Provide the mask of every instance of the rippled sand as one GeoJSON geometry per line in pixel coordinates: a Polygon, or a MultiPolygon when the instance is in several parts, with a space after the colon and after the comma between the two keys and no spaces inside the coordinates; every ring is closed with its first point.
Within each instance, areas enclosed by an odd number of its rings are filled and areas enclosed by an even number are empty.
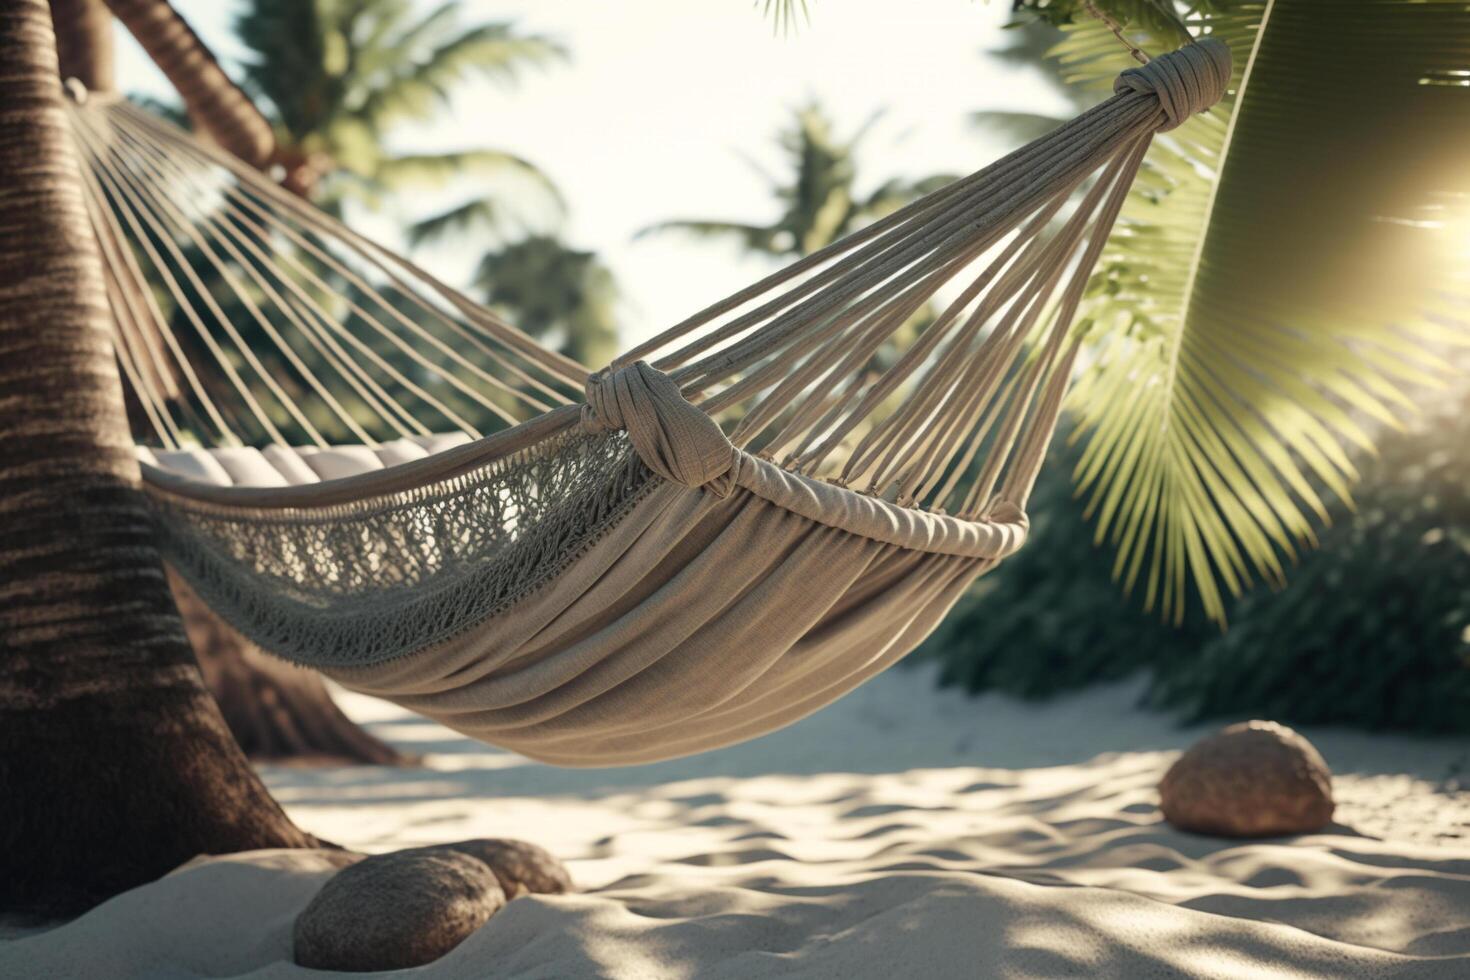
{"type": "MultiPolygon", "coordinates": [[[[535,839],[567,860],[583,892],[571,897],[517,899],[456,950],[414,977],[1324,977],[1470,977],[1470,795],[1456,781],[1470,766],[1470,744],[1307,730],[1337,773],[1338,825],[1317,836],[1244,843],[1181,834],[1160,823],[1153,788],[1177,750],[1201,733],[1132,709],[1134,685],[1105,689],[1037,707],[995,697],[973,700],[934,690],[922,672],[895,672],[800,725],[748,745],[658,766],[602,771],[555,770],[486,748],[378,702],[347,696],[345,706],[379,733],[430,755],[427,769],[268,769],[267,780],[301,826],[350,847],[375,851],[481,835],[535,839]]],[[[290,965],[290,922],[331,872],[313,853],[262,852],[193,864],[57,929],[0,944],[0,976],[106,976],[251,977],[321,976],[290,965]]]]}

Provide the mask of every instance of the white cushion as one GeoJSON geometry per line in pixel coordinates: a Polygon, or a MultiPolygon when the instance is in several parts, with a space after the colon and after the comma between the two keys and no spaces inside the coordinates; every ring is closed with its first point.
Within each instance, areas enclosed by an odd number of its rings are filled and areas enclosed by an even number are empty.
{"type": "Polygon", "coordinates": [[[212,450],[212,454],[237,486],[281,487],[289,485],[289,481],[258,449],[247,447],[232,447],[212,450]]]}
{"type": "Polygon", "coordinates": [[[359,445],[320,449],[315,452],[303,455],[304,462],[323,480],[329,480],[354,476],[383,468],[383,464],[371,448],[359,445]]]}
{"type": "Polygon", "coordinates": [[[156,450],[145,446],[136,446],[139,461],[197,482],[224,486],[277,487],[306,484],[354,476],[419,459],[470,442],[470,437],[460,432],[422,437],[408,437],[386,442],[374,448],[361,445],[350,445],[325,448],[313,446],[293,447],[271,445],[259,450],[248,447],[205,449],[156,450]]]}
{"type": "Polygon", "coordinates": [[[320,482],[320,479],[314,471],[304,463],[297,451],[287,447],[273,445],[265,447],[261,452],[263,457],[282,477],[288,485],[298,485],[320,482]]]}
{"type": "Polygon", "coordinates": [[[416,442],[406,438],[383,443],[375,449],[375,453],[384,467],[388,467],[423,458],[429,455],[429,451],[416,442]]]}
{"type": "Polygon", "coordinates": [[[160,450],[154,451],[159,467],[194,481],[208,484],[226,486],[231,485],[233,481],[228,473],[209,451],[199,448],[175,450],[160,450]]]}
{"type": "Polygon", "coordinates": [[[412,441],[424,447],[428,454],[432,455],[471,442],[471,438],[468,434],[461,432],[409,437],[412,441]]]}

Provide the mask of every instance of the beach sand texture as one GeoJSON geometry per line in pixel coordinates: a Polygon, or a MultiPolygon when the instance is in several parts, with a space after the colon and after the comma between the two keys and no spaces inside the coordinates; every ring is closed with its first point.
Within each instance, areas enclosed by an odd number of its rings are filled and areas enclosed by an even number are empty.
{"type": "MultiPolygon", "coordinates": [[[[371,852],[486,835],[536,840],[566,860],[582,892],[568,897],[516,899],[449,956],[403,976],[430,978],[1089,977],[1470,977],[1470,795],[1456,781],[1470,762],[1470,743],[1305,729],[1337,773],[1338,822],[1324,834],[1245,843],[1183,834],[1160,822],[1154,786],[1179,749],[1201,733],[1133,708],[1137,684],[1103,688],[1037,706],[993,696],[973,700],[934,689],[926,670],[891,672],[815,717],[757,742],[685,760],[625,770],[558,771],[479,745],[378,701],[344,695],[344,706],[379,734],[429,756],[426,769],[267,768],[270,786],[302,826],[346,846],[371,852]]],[[[71,923],[0,942],[0,977],[323,977],[290,963],[291,922],[332,871],[316,852],[259,852],[193,863],[162,880],[118,897],[71,923]]]]}

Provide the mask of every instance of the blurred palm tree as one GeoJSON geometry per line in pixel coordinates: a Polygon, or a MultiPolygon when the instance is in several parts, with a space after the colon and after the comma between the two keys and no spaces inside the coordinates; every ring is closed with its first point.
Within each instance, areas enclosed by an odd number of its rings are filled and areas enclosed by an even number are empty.
{"type": "Polygon", "coordinates": [[[619,288],[611,271],[591,252],[574,250],[554,236],[536,235],[489,252],[482,259],[473,279],[488,305],[501,309],[524,332],[557,346],[561,353],[594,368],[607,364],[617,354],[619,288]]]}
{"type": "Polygon", "coordinates": [[[1013,20],[1005,29],[1005,45],[985,51],[988,58],[1001,64],[1009,71],[1024,71],[1039,77],[1055,95],[1060,96],[1068,105],[1069,112],[1066,116],[1024,111],[990,109],[973,112],[970,120],[978,127],[996,132],[1020,145],[1047,134],[1096,101],[1095,94],[1067,83],[1065,68],[1049,54],[1067,37],[1060,28],[1039,18],[1013,20]]]}
{"type": "Polygon", "coordinates": [[[537,230],[485,254],[473,284],[528,334],[555,339],[563,353],[585,364],[604,364],[616,354],[618,288],[610,270],[591,253],[574,250],[546,230],[565,210],[552,181],[525,159],[503,150],[479,149],[430,154],[392,154],[386,145],[394,127],[411,122],[423,124],[447,106],[452,84],[473,75],[513,84],[525,70],[565,58],[565,48],[545,36],[520,33],[506,22],[461,28],[458,2],[446,2],[419,18],[411,0],[252,0],[236,21],[237,34],[255,55],[246,65],[245,85],[275,112],[287,184],[331,208],[349,199],[372,206],[403,191],[431,188],[465,177],[494,180],[521,194],[516,206],[503,195],[479,195],[412,222],[405,235],[413,247],[457,238],[476,231],[537,230]]]}
{"type": "Polygon", "coordinates": [[[860,144],[880,115],[875,114],[850,137],[843,139],[835,134],[830,120],[818,105],[811,104],[796,111],[793,125],[779,134],[778,141],[790,164],[790,174],[782,179],[762,172],[784,210],[774,223],[763,225],[721,220],[670,220],[644,228],[639,235],[679,230],[703,237],[732,238],[748,251],[775,257],[805,256],[894,211],[918,197],[950,182],[954,177],[943,174],[914,181],[893,177],[867,193],[858,193],[856,155],[860,144]]]}
{"type": "MultiPolygon", "coordinates": [[[[819,250],[954,180],[953,175],[936,175],[919,179],[889,178],[870,191],[860,192],[857,165],[858,149],[882,113],[874,113],[850,137],[840,138],[821,106],[812,103],[796,110],[791,126],[778,134],[778,144],[789,162],[789,174],[777,177],[752,164],[768,183],[781,208],[781,215],[771,224],[750,224],[733,221],[675,219],[643,228],[637,236],[675,231],[706,238],[733,239],[747,252],[779,259],[803,257],[819,250]]],[[[924,303],[869,358],[864,369],[871,374],[884,372],[936,318],[933,303],[924,303]]]]}
{"type": "MultiPolygon", "coordinates": [[[[285,185],[322,206],[338,209],[349,199],[374,208],[388,195],[443,186],[462,178],[508,182],[534,199],[532,205],[560,210],[561,202],[551,181],[529,161],[504,150],[477,148],[438,153],[396,153],[387,148],[393,131],[406,123],[426,123],[448,107],[454,84],[475,76],[506,84],[517,82],[525,70],[564,59],[566,50],[551,38],[521,32],[505,21],[462,27],[458,2],[444,2],[420,17],[412,0],[246,0],[235,20],[236,35],[250,53],[243,59],[243,84],[274,120],[285,185]]],[[[503,197],[483,194],[420,221],[421,237],[442,236],[475,227],[497,227],[512,219],[524,220],[526,209],[507,207],[503,197]]]]}

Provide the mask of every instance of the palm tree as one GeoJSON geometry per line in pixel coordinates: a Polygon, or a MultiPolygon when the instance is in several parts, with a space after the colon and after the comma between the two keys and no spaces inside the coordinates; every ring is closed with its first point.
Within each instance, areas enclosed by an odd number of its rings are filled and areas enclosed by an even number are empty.
{"type": "Polygon", "coordinates": [[[89,92],[111,88],[113,80],[113,45],[114,17],[105,4],[96,0],[54,0],[51,5],[57,38],[57,49],[61,78],[78,80],[89,92]]]}
{"type": "Polygon", "coordinates": [[[48,914],[74,912],[166,872],[196,854],[313,845],[314,840],[291,824],[248,765],[203,686],[164,580],[124,414],[100,259],[89,225],[61,99],[50,12],[46,0],[15,0],[0,7],[0,164],[5,190],[0,202],[0,374],[0,399],[10,408],[0,416],[0,588],[0,728],[5,734],[0,769],[1,910],[48,914]]]}
{"type": "Polygon", "coordinates": [[[524,332],[539,338],[557,337],[559,351],[592,368],[607,364],[617,354],[619,289],[612,273],[592,252],[574,250],[556,237],[533,236],[485,254],[475,274],[474,285],[481,290],[487,304],[502,309],[524,332]]]}
{"type": "Polygon", "coordinates": [[[785,179],[766,176],[783,211],[774,222],[764,225],[722,220],[671,220],[642,229],[640,235],[674,230],[688,232],[703,237],[734,238],[748,251],[775,257],[800,257],[811,253],[951,181],[953,176],[941,175],[918,180],[891,179],[863,194],[857,190],[856,151],[878,117],[875,113],[851,138],[838,139],[826,114],[815,103],[796,110],[794,124],[777,138],[790,163],[791,174],[785,179]]]}
{"type": "MultiPolygon", "coordinates": [[[[1116,546],[1114,574],[1177,622],[1194,595],[1211,618],[1223,619],[1226,593],[1239,594],[1255,577],[1276,583],[1328,515],[1327,497],[1347,498],[1356,475],[1348,448],[1371,450],[1376,433],[1414,406],[1408,390],[1441,381],[1448,369],[1443,346],[1464,343],[1462,245],[1470,180],[1463,164],[1470,142],[1470,103],[1463,98],[1463,39],[1470,36],[1470,14],[1456,2],[1370,5],[1346,18],[1330,0],[1217,0],[1201,5],[1188,25],[1161,22],[1173,5],[1099,0],[1132,40],[1153,51],[1177,46],[1182,32],[1211,32],[1231,43],[1238,73],[1222,105],[1157,141],[1096,275],[1080,325],[1092,340],[1090,362],[1070,402],[1085,446],[1074,477],[1102,540],[1116,546]]],[[[1054,53],[1070,82],[1103,90],[1133,60],[1102,23],[1084,18],[1054,53]]],[[[1065,22],[1068,5],[1035,5],[1065,22]]]]}
{"type": "MultiPolygon", "coordinates": [[[[372,207],[396,191],[446,185],[455,180],[506,181],[539,199],[530,203],[555,210],[561,205],[551,181],[526,160],[503,150],[477,148],[445,153],[395,154],[385,147],[394,129],[406,123],[424,123],[446,107],[454,85],[472,75],[511,84],[527,69],[564,58],[564,48],[545,36],[519,33],[510,23],[488,23],[465,29],[458,24],[459,4],[446,1],[419,18],[409,0],[250,0],[236,17],[235,31],[250,53],[243,63],[243,84],[273,119],[286,186],[332,209],[349,199],[372,207]]],[[[525,213],[488,194],[462,202],[421,222],[422,227],[443,233],[475,225],[494,226],[525,213]]]]}
{"type": "MultiPolygon", "coordinates": [[[[679,230],[701,237],[734,239],[748,252],[775,258],[800,258],[826,246],[914,200],[953,181],[953,175],[937,175],[916,180],[892,177],[866,193],[858,191],[856,156],[861,143],[882,114],[876,112],[853,135],[843,140],[835,135],[830,120],[816,103],[797,109],[792,127],[778,134],[778,142],[790,162],[790,174],[783,179],[764,174],[783,210],[774,222],[764,225],[721,220],[674,220],[656,224],[640,231],[638,236],[679,230]]],[[[925,303],[870,357],[865,370],[876,373],[886,370],[906,347],[936,319],[933,303],[925,303]]],[[[795,8],[782,15],[768,6],[768,15],[784,17],[780,22],[787,30],[794,24],[795,8]]]]}

